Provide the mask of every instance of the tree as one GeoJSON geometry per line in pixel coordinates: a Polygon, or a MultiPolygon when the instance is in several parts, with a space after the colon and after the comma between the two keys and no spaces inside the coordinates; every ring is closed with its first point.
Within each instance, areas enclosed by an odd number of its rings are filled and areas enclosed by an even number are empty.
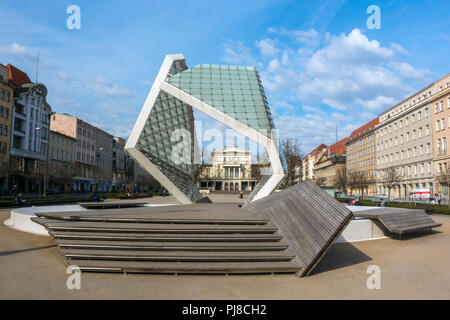
{"type": "Polygon", "coordinates": [[[282,185],[283,189],[293,185],[297,183],[301,180],[302,168],[302,155],[300,145],[296,139],[291,138],[287,138],[282,142],[283,150],[287,165],[287,172],[285,180],[282,185]]]}
{"type": "Polygon", "coordinates": [[[335,186],[339,191],[343,191],[343,193],[346,193],[347,185],[347,171],[345,167],[342,167],[336,171],[335,182],[335,186]]]}
{"type": "Polygon", "coordinates": [[[69,186],[73,184],[73,179],[77,174],[75,166],[73,163],[53,163],[49,166],[48,175],[50,182],[61,184],[64,186],[64,191],[67,196],[69,186]]]}
{"type": "Polygon", "coordinates": [[[390,167],[383,170],[381,170],[381,177],[380,181],[383,186],[388,189],[388,201],[390,201],[391,197],[391,189],[400,186],[400,183],[402,178],[402,174],[400,174],[398,168],[396,168],[390,167]]]}
{"type": "MultiPolygon", "coordinates": [[[[440,171],[438,175],[436,176],[438,183],[442,186],[446,186],[448,189],[448,197],[450,198],[450,166],[448,166],[445,162],[444,169],[440,171]]],[[[450,209],[450,200],[449,198],[448,200],[448,205],[450,209]]]]}

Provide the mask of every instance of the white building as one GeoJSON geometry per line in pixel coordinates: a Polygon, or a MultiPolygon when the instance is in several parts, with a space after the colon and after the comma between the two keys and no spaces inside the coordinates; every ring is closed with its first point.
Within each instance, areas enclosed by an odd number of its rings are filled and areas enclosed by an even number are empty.
{"type": "Polygon", "coordinates": [[[251,152],[234,146],[211,152],[212,159],[212,163],[201,167],[197,183],[200,188],[207,188],[212,191],[216,190],[231,191],[252,191],[259,180],[254,170],[252,173],[251,152]]]}

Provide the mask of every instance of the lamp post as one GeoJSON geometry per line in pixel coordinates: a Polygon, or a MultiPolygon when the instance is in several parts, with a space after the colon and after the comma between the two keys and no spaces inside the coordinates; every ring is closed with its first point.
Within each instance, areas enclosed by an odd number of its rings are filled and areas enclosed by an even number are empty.
{"type": "MultiPolygon", "coordinates": [[[[96,172],[101,172],[100,162],[101,154],[100,155],[99,151],[103,151],[105,149],[102,147],[97,147],[96,150],[96,166],[97,168],[93,170],[99,170],[96,172]]],[[[96,190],[94,191],[98,191],[96,186],[96,182],[94,178],[94,185],[96,190]]]]}
{"type": "MultiPolygon", "coordinates": [[[[43,191],[43,195],[45,198],[46,194],[47,178],[47,173],[48,161],[49,161],[48,157],[48,153],[47,151],[46,159],[44,167],[43,191]]],[[[42,129],[41,127],[36,127],[35,129],[38,133],[42,129]]]]}

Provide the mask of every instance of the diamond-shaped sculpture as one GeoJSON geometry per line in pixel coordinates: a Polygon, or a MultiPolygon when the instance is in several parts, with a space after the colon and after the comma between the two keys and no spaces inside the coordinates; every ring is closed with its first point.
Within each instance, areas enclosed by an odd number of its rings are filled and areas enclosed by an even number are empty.
{"type": "Polygon", "coordinates": [[[247,202],[265,197],[273,192],[284,178],[286,165],[283,154],[279,152],[278,140],[261,81],[255,68],[239,66],[201,65],[188,69],[183,54],[167,55],[164,61],[126,144],[125,150],[132,156],[182,204],[188,204],[199,201],[202,197],[195,184],[194,178],[198,169],[198,148],[195,134],[193,108],[233,129],[240,134],[264,146],[269,156],[271,167],[269,174],[263,177],[250,196],[247,202]],[[191,138],[182,142],[189,145],[189,162],[173,161],[173,151],[181,141],[171,138],[174,130],[185,130],[191,138]]]}

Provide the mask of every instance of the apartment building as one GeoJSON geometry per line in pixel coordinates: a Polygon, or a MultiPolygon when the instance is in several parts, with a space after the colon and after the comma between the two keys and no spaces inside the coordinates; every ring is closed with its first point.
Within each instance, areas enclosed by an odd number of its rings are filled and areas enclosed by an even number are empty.
{"type": "Polygon", "coordinates": [[[47,175],[48,183],[48,188],[50,192],[73,192],[74,179],[76,175],[76,171],[74,166],[76,147],[76,139],[55,131],[50,131],[49,140],[48,169],[47,175]]]}
{"type": "Polygon", "coordinates": [[[8,170],[10,146],[10,141],[11,119],[13,105],[14,87],[8,82],[9,74],[9,70],[5,65],[0,64],[0,127],[0,190],[4,190],[7,189],[8,183],[8,170]]]}
{"type": "Polygon", "coordinates": [[[410,193],[415,189],[424,188],[434,192],[433,145],[432,112],[432,102],[436,91],[435,82],[426,87],[397,104],[379,116],[379,124],[375,129],[376,159],[377,189],[379,194],[389,194],[384,182],[387,168],[395,168],[399,176],[398,182],[399,186],[390,192],[392,197],[408,198],[410,193]]]}
{"type": "Polygon", "coordinates": [[[321,152],[319,157],[314,165],[314,179],[319,186],[333,196],[339,192],[336,179],[338,170],[340,170],[346,166],[346,143],[350,138],[345,138],[326,148],[324,152],[321,152]]]}
{"type": "Polygon", "coordinates": [[[302,161],[302,181],[307,180],[313,180],[314,178],[314,168],[315,164],[322,155],[326,152],[327,148],[328,147],[324,144],[320,144],[319,146],[308,153],[302,161]]]}
{"type": "MultiPolygon", "coordinates": [[[[434,161],[434,168],[437,175],[441,172],[447,170],[447,168],[450,164],[450,154],[448,147],[450,136],[450,74],[435,82],[434,88],[435,90],[430,102],[432,109],[432,122],[434,153],[433,157],[434,161]]],[[[444,200],[448,200],[449,196],[448,187],[439,185],[438,181],[436,181],[436,191],[442,194],[444,200]]]]}
{"type": "MultiPolygon", "coordinates": [[[[345,143],[346,147],[346,167],[347,175],[351,176],[355,172],[361,172],[367,180],[367,189],[363,190],[365,195],[375,196],[377,192],[376,183],[376,163],[375,140],[375,128],[379,123],[379,118],[376,118],[357,129],[352,132],[347,142],[345,143]]],[[[354,190],[349,190],[352,195],[354,190]]]]}
{"type": "Polygon", "coordinates": [[[2,130],[3,135],[10,135],[10,153],[9,166],[11,185],[16,185],[18,190],[28,193],[36,193],[43,192],[47,166],[48,141],[51,109],[50,105],[46,102],[47,90],[46,86],[40,83],[32,83],[27,74],[14,66],[7,64],[9,70],[8,81],[14,88],[14,100],[11,119],[12,129],[3,127],[2,130]]]}
{"type": "Polygon", "coordinates": [[[58,132],[76,139],[76,143],[75,166],[77,174],[74,180],[74,192],[81,192],[94,191],[94,186],[95,182],[94,177],[94,172],[96,164],[97,142],[96,133],[97,135],[97,128],[82,120],[74,116],[67,114],[53,113],[51,116],[51,122],[50,127],[52,131],[58,132]]]}

